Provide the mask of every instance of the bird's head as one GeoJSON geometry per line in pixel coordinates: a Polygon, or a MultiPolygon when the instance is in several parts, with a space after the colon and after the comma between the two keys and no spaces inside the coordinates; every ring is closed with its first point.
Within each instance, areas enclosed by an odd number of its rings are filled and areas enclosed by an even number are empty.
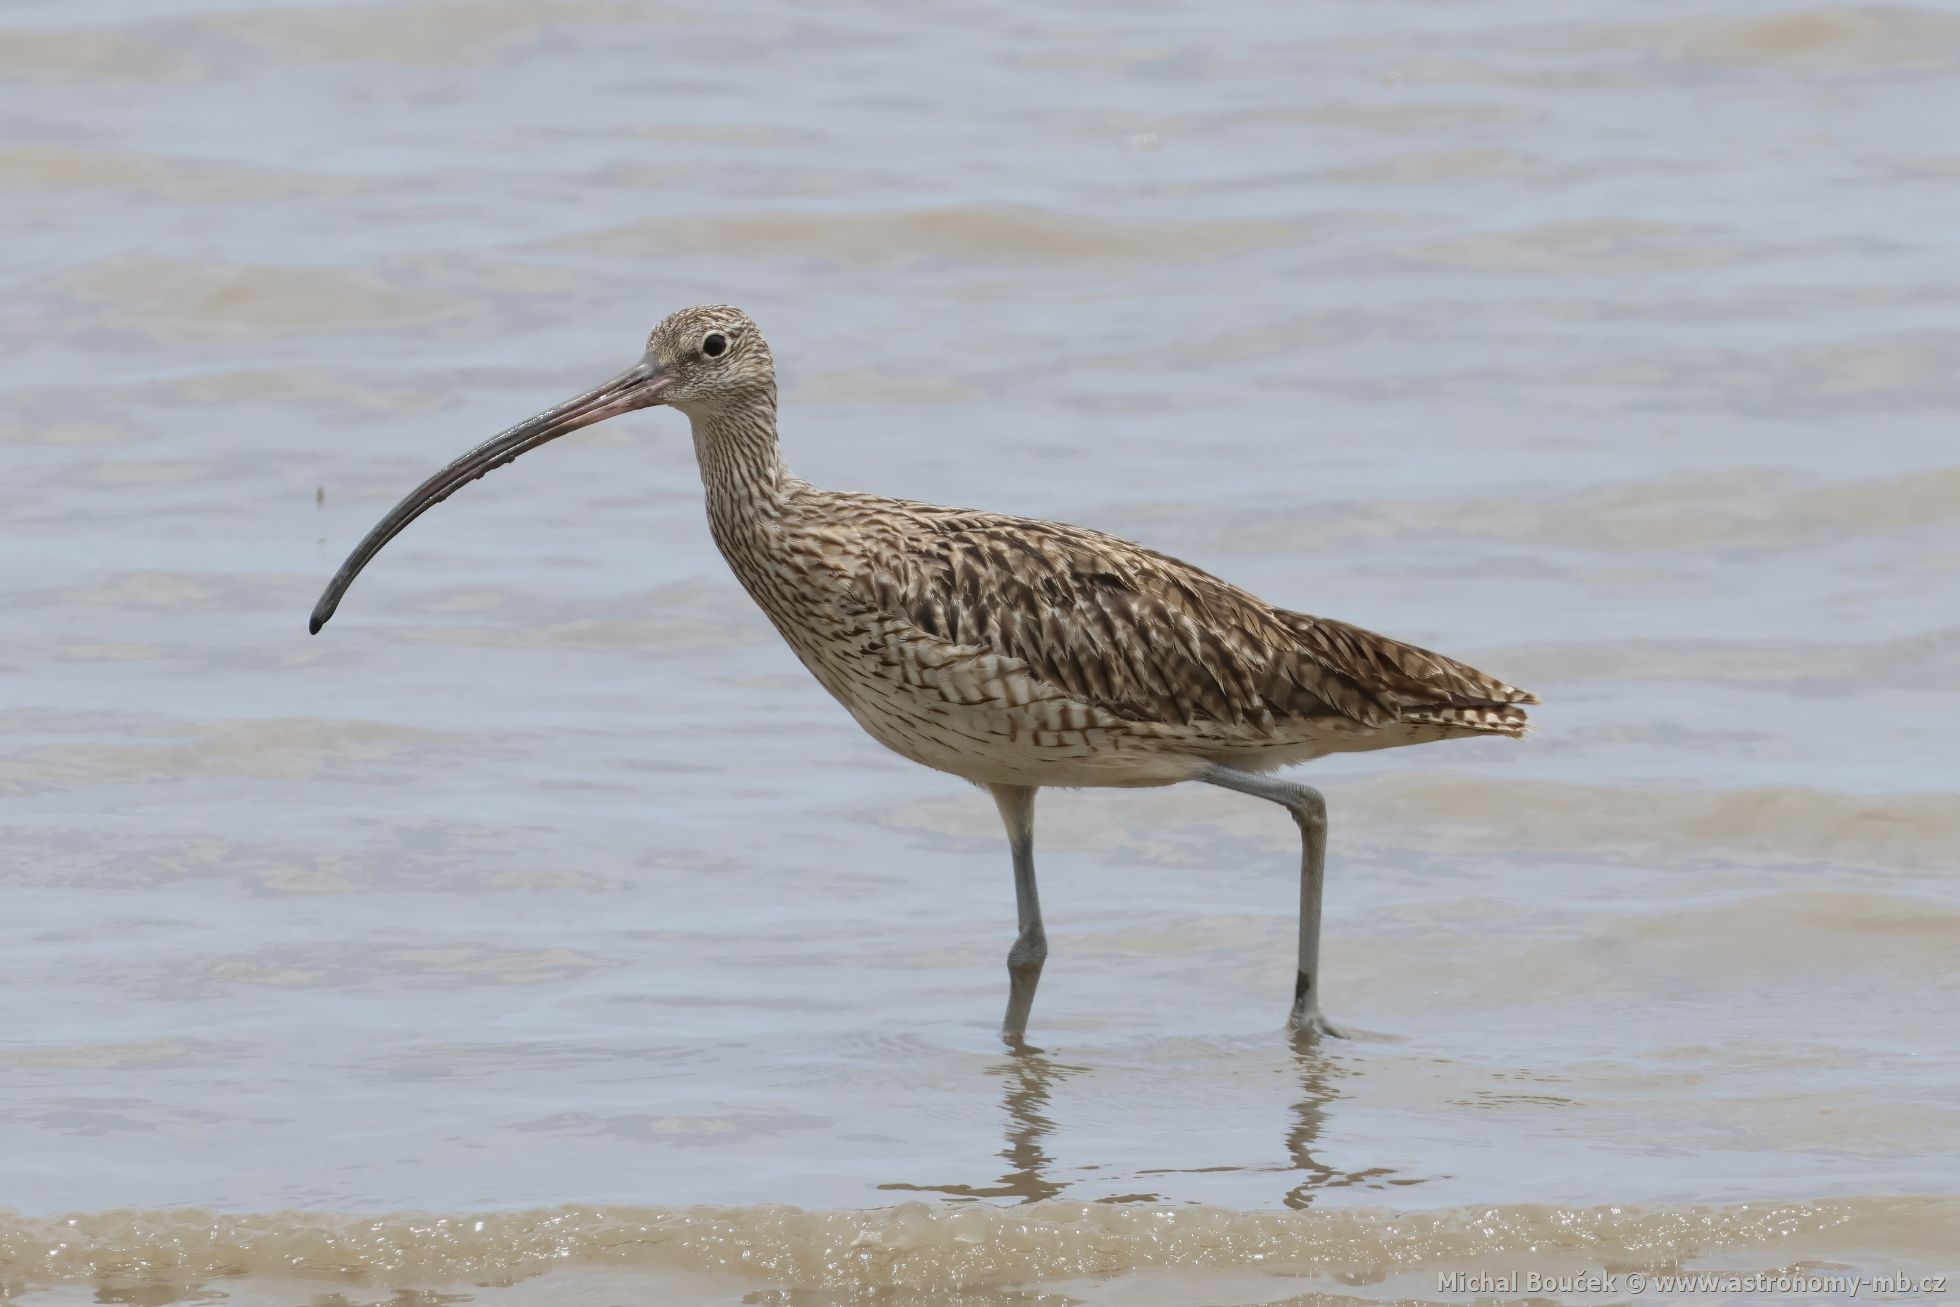
{"type": "Polygon", "coordinates": [[[458,457],[414,490],[370,531],[344,563],[314,608],[309,628],[317,634],[361,570],[390,541],[418,517],[464,485],[565,434],[638,409],[667,404],[697,419],[764,406],[773,413],[775,386],[772,355],[753,321],[737,308],[709,304],[676,312],[654,327],[641,360],[611,380],[511,428],[458,457]]]}
{"type": "Polygon", "coordinates": [[[703,305],[675,312],[656,326],[648,338],[645,358],[668,380],[656,400],[695,417],[774,400],[775,387],[774,364],[768,345],[751,319],[739,309],[725,305],[703,305]]]}

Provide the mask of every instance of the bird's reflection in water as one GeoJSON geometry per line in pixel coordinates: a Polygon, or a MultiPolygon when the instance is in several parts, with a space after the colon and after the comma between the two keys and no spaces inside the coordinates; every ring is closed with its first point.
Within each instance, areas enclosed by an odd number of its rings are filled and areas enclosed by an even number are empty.
{"type": "Polygon", "coordinates": [[[1324,1127],[1328,1105],[1340,1096],[1330,1083],[1341,1074],[1336,1061],[1329,1053],[1329,1041],[1320,1035],[1296,1031],[1292,1033],[1292,1055],[1303,1093],[1290,1110],[1292,1120],[1284,1140],[1292,1170],[1306,1174],[1281,1197],[1285,1206],[1295,1210],[1308,1208],[1320,1190],[1360,1186],[1365,1187],[1400,1186],[1421,1183],[1420,1179],[1395,1179],[1392,1168],[1374,1167],[1351,1171],[1340,1171],[1321,1160],[1314,1152],[1324,1127]]]}
{"type": "MultiPolygon", "coordinates": [[[[1032,1202],[1059,1196],[1069,1185],[1052,1178],[1053,1162],[1046,1144],[1056,1125],[1048,1114],[1052,1087],[1090,1067],[1058,1063],[1033,1046],[1018,1044],[1010,1048],[1007,1059],[987,1067],[987,1073],[1002,1079],[1006,1137],[1000,1155],[1008,1169],[990,1184],[931,1184],[891,1183],[878,1185],[881,1190],[937,1194],[960,1199],[1005,1199],[1032,1202]]],[[[1136,1171],[1137,1176],[1233,1172],[1286,1174],[1295,1180],[1280,1198],[1285,1207],[1298,1210],[1311,1206],[1320,1191],[1351,1187],[1378,1188],[1422,1183],[1421,1179],[1397,1178],[1389,1167],[1340,1170],[1322,1160],[1318,1152],[1330,1105],[1343,1095],[1333,1086],[1347,1072],[1321,1036],[1294,1033],[1289,1055],[1301,1092],[1289,1109],[1283,1144],[1285,1161],[1267,1164],[1153,1168],[1136,1171]]],[[[1102,1198],[1102,1202],[1159,1202],[1163,1195],[1142,1192],[1102,1198]]]]}
{"type": "Polygon", "coordinates": [[[1330,1104],[1342,1096],[1333,1085],[1345,1072],[1322,1036],[1292,1032],[1290,1056],[1302,1092],[1289,1109],[1289,1124],[1284,1136],[1285,1163],[1261,1166],[1218,1165],[1188,1168],[1159,1168],[1137,1172],[1141,1175],[1236,1172],[1273,1172],[1300,1176],[1281,1196],[1282,1204],[1297,1211],[1309,1207],[1321,1190],[1356,1186],[1371,1187],[1414,1184],[1421,1180],[1394,1179],[1392,1169],[1379,1167],[1343,1172],[1322,1160],[1317,1152],[1330,1104]]]}
{"type": "Polygon", "coordinates": [[[1292,1055],[1303,1093],[1290,1109],[1291,1123],[1284,1142],[1293,1169],[1306,1174],[1281,1199],[1287,1207],[1298,1210],[1310,1206],[1317,1190],[1337,1185],[1339,1173],[1316,1156],[1314,1150],[1324,1126],[1327,1106],[1336,1095],[1329,1083],[1334,1069],[1320,1036],[1297,1031],[1292,1032],[1292,1055]]]}
{"type": "Polygon", "coordinates": [[[879,1189],[942,1194],[950,1197],[974,1199],[1014,1199],[1028,1203],[1055,1197],[1067,1187],[1048,1174],[1053,1163],[1044,1143],[1055,1125],[1047,1113],[1052,1086],[1073,1075],[1085,1072],[1090,1068],[1054,1062],[1036,1047],[1018,1042],[1010,1046],[1006,1059],[988,1068],[988,1073],[1002,1078],[1006,1133],[1004,1146],[999,1155],[1008,1168],[993,1184],[924,1185],[896,1183],[879,1184],[879,1189]]]}

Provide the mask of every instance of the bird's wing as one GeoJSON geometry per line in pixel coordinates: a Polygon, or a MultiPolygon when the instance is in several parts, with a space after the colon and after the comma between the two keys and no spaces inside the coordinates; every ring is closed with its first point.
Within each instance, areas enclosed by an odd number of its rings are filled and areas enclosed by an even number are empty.
{"type": "Polygon", "coordinates": [[[1403,709],[1490,708],[1539,703],[1537,696],[1444,655],[1337,620],[1284,611],[1279,615],[1299,637],[1301,652],[1357,681],[1393,696],[1403,709]]]}
{"type": "Polygon", "coordinates": [[[1177,726],[1211,723],[1268,734],[1284,720],[1335,715],[1373,726],[1396,721],[1406,708],[1515,701],[1520,693],[1451,660],[1340,623],[1279,610],[1196,567],[1101,533],[1055,523],[909,506],[904,529],[865,543],[850,577],[851,602],[863,616],[877,617],[892,658],[917,659],[907,642],[929,641],[955,655],[960,649],[1016,660],[1044,685],[1120,719],[1177,726]]]}

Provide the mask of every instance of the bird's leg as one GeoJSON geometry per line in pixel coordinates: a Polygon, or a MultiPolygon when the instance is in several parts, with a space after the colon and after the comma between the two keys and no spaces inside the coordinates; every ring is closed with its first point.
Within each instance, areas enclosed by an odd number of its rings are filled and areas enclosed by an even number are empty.
{"type": "Polygon", "coordinates": [[[1038,897],[1033,856],[1033,821],[1036,786],[994,785],[990,787],[1007,830],[1011,846],[1017,905],[1018,934],[1007,960],[1011,990],[1002,1029],[1002,1039],[1012,1045],[1021,1042],[1047,953],[1047,946],[1038,897]]]}
{"type": "Polygon", "coordinates": [[[1327,826],[1326,804],[1320,792],[1308,786],[1212,764],[1194,779],[1275,802],[1288,809],[1302,832],[1302,855],[1296,984],[1289,1026],[1303,1033],[1341,1037],[1320,1012],[1319,944],[1327,826]]]}

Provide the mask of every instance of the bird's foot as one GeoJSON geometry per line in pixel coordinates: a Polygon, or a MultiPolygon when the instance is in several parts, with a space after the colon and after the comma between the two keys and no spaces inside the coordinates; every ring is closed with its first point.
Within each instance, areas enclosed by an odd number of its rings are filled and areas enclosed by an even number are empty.
{"type": "Polygon", "coordinates": [[[1330,1023],[1315,1007],[1303,1010],[1296,1008],[1289,1018],[1288,1025],[1289,1032],[1297,1038],[1310,1042],[1316,1042],[1322,1038],[1343,1039],[1352,1038],[1346,1032],[1330,1023]]]}
{"type": "Polygon", "coordinates": [[[1350,1037],[1328,1022],[1321,1013],[1318,1003],[1316,977],[1310,964],[1297,971],[1294,999],[1288,1023],[1289,1032],[1313,1041],[1323,1037],[1345,1039],[1350,1037]]]}
{"type": "Polygon", "coordinates": [[[1010,996],[1001,1029],[1001,1039],[1012,1049],[1024,1043],[1026,1030],[1041,971],[1041,963],[1037,960],[1031,965],[1024,963],[1017,965],[1010,959],[1010,996]]]}

